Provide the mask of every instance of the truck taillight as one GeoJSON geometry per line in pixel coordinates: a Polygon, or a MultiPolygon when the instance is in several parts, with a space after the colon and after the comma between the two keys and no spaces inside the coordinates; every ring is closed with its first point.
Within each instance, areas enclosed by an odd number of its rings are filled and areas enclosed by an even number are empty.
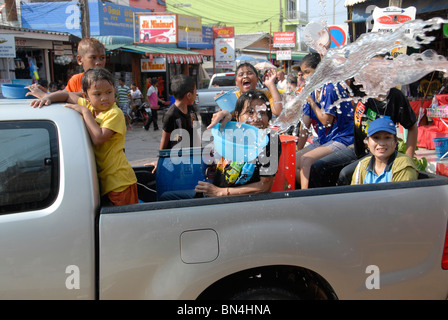
{"type": "Polygon", "coordinates": [[[444,248],[442,258],[442,269],[444,270],[448,270],[448,226],[447,224],[447,228],[445,236],[444,248]]]}

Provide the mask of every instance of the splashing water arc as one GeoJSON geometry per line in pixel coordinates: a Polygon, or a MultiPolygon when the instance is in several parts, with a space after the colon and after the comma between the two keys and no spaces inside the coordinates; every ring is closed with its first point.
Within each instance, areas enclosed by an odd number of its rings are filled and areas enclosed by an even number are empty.
{"type": "Polygon", "coordinates": [[[425,35],[426,33],[440,28],[441,24],[448,22],[441,18],[433,18],[428,20],[414,20],[403,23],[395,32],[385,34],[372,32],[361,35],[355,42],[342,46],[330,49],[319,64],[312,76],[308,78],[305,86],[298,96],[285,103],[281,114],[273,121],[272,126],[278,127],[280,132],[286,131],[290,126],[295,125],[301,121],[302,109],[307,97],[316,89],[320,89],[326,83],[338,83],[354,77],[356,84],[362,85],[362,90],[367,95],[359,99],[375,98],[386,96],[390,88],[415,82],[432,71],[448,72],[448,62],[446,58],[436,53],[431,49],[419,54],[401,55],[393,60],[371,59],[380,54],[385,54],[397,47],[407,46],[419,49],[422,44],[429,44],[435,37],[425,35]]]}

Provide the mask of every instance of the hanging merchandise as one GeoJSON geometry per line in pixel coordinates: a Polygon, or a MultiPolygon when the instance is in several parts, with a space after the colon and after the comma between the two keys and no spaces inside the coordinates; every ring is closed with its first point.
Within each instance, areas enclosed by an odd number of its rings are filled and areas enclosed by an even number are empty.
{"type": "Polygon", "coordinates": [[[29,63],[30,71],[30,75],[35,81],[39,80],[38,69],[37,67],[31,59],[28,59],[29,63]]]}

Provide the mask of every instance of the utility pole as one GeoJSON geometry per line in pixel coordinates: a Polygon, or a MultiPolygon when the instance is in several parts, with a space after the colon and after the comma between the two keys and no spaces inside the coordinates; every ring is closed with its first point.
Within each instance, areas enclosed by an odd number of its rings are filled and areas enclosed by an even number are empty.
{"type": "Polygon", "coordinates": [[[280,15],[279,16],[279,31],[282,32],[283,19],[282,4],[282,0],[279,0],[280,15]]]}
{"type": "Polygon", "coordinates": [[[402,6],[402,0],[389,0],[389,6],[392,6],[401,8],[402,6]]]}
{"type": "Polygon", "coordinates": [[[270,26],[269,39],[269,60],[271,63],[271,53],[272,41],[271,37],[272,31],[272,22],[270,22],[270,26]]]}
{"type": "Polygon", "coordinates": [[[90,22],[89,13],[88,0],[79,0],[80,9],[81,13],[81,32],[82,38],[90,38],[90,22]]]}
{"type": "Polygon", "coordinates": [[[335,14],[336,6],[335,1],[337,0],[333,0],[333,25],[335,25],[335,14]]]}

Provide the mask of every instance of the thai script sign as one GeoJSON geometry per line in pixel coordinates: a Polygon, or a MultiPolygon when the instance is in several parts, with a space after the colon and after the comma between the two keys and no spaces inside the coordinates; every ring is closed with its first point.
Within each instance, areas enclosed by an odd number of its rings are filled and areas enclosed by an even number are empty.
{"type": "Polygon", "coordinates": [[[177,43],[177,16],[173,14],[174,15],[157,15],[139,16],[139,43],[177,43]]]}
{"type": "Polygon", "coordinates": [[[274,32],[273,35],[273,46],[276,47],[280,48],[285,47],[289,47],[294,48],[296,44],[296,33],[294,32],[274,32]]]}

